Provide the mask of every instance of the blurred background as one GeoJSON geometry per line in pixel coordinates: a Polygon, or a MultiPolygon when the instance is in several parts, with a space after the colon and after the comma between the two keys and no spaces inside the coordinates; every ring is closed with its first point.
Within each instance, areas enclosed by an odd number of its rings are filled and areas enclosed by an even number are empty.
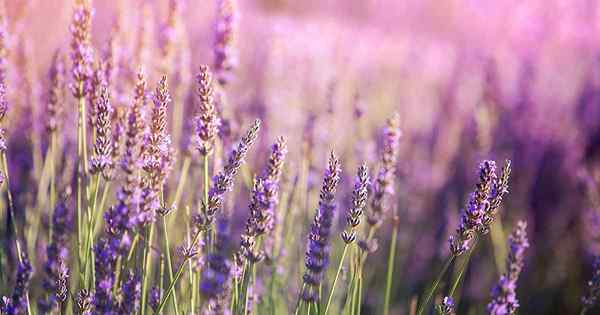
{"type": "MultiPolygon", "coordinates": [[[[342,156],[345,189],[340,200],[347,200],[353,171],[360,160],[377,163],[378,136],[385,119],[395,111],[400,113],[403,131],[397,186],[401,224],[391,314],[408,314],[412,298],[421,293],[440,268],[441,261],[447,254],[447,237],[457,227],[459,214],[477,178],[477,165],[482,159],[513,160],[510,190],[494,232],[476,251],[465,280],[459,314],[483,314],[490,291],[504,265],[505,252],[492,250],[493,244],[505,243],[506,236],[518,219],[528,219],[531,245],[519,284],[520,314],[578,314],[584,287],[591,274],[592,256],[600,254],[600,164],[600,3],[593,0],[445,0],[304,0],[239,0],[238,67],[228,89],[229,107],[222,110],[230,117],[234,135],[255,116],[265,119],[264,146],[280,134],[289,138],[291,158],[288,168],[292,177],[299,166],[298,155],[307,136],[314,142],[311,176],[318,185],[328,149],[335,148],[342,156]]],[[[68,49],[72,3],[65,0],[8,0],[7,5],[11,34],[11,57],[27,64],[11,70],[18,74],[28,70],[28,85],[17,85],[16,93],[30,92],[28,102],[16,94],[14,104],[26,102],[33,108],[33,124],[44,119],[42,105],[49,62],[56,48],[68,49]]],[[[122,50],[135,50],[143,24],[150,42],[160,41],[158,27],[165,19],[167,1],[151,0],[113,1],[95,0],[93,45],[103,48],[116,24],[120,28],[122,50]]],[[[181,72],[193,74],[201,63],[211,64],[215,3],[205,0],[187,0],[182,15],[183,27],[179,34],[189,49],[175,58],[183,64],[181,72]]],[[[372,259],[364,314],[374,314],[379,308],[387,252],[386,237],[383,233],[381,249],[372,259]]],[[[12,151],[14,168],[26,168],[27,162],[12,151]]],[[[161,70],[148,66],[149,82],[156,82],[161,70]]],[[[149,49],[145,61],[159,58],[159,48],[149,49]]],[[[128,64],[134,71],[138,63],[128,64]]],[[[241,228],[243,215],[236,224],[241,228]]]]}

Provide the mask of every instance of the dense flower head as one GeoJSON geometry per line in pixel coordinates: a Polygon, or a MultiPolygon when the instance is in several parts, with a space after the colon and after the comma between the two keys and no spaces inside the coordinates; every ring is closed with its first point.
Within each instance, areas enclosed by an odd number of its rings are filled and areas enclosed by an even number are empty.
{"type": "Polygon", "coordinates": [[[93,296],[88,290],[84,289],[81,289],[77,294],[75,298],[76,309],[77,309],[79,314],[84,315],[91,315],[93,310],[93,296]]]}
{"type": "Polygon", "coordinates": [[[91,32],[93,12],[91,5],[90,0],[77,0],[75,6],[70,29],[72,38],[71,41],[71,54],[73,83],[70,87],[75,98],[83,98],[89,93],[90,87],[90,80],[92,75],[93,49],[91,45],[91,32]]]}
{"type": "Polygon", "coordinates": [[[110,94],[107,86],[102,86],[101,89],[100,96],[97,100],[96,107],[96,118],[95,122],[96,140],[94,147],[94,155],[91,160],[92,174],[101,174],[106,179],[110,179],[110,172],[113,166],[112,155],[113,146],[112,145],[111,126],[113,109],[110,102],[110,94]]]}
{"type": "Polygon", "coordinates": [[[342,232],[341,236],[345,243],[349,244],[355,241],[356,237],[355,229],[359,226],[361,217],[366,206],[371,183],[366,164],[362,164],[358,169],[354,185],[354,189],[352,193],[352,203],[346,213],[346,230],[342,232]]]}
{"type": "Polygon", "coordinates": [[[213,47],[214,55],[214,69],[218,81],[221,85],[225,85],[231,81],[233,75],[232,72],[237,67],[238,63],[237,49],[236,44],[238,12],[235,0],[217,0],[217,16],[215,24],[215,35],[213,47]]]}
{"type": "Polygon", "coordinates": [[[508,180],[510,173],[510,161],[506,161],[499,179],[496,174],[496,162],[489,160],[484,160],[479,167],[479,181],[476,185],[474,190],[470,195],[466,207],[462,211],[459,225],[456,235],[452,235],[449,240],[451,254],[458,256],[465,252],[469,249],[474,238],[479,233],[484,234],[488,233],[491,224],[503,197],[508,191],[508,180]]]}
{"type": "Polygon", "coordinates": [[[229,223],[224,217],[220,217],[217,221],[216,228],[216,237],[213,251],[206,256],[206,267],[202,274],[202,279],[200,285],[200,292],[209,300],[215,300],[222,299],[223,295],[227,293],[229,280],[231,276],[231,263],[227,257],[227,248],[229,244],[229,223]]]}
{"type": "Polygon", "coordinates": [[[214,103],[212,75],[208,66],[202,65],[199,72],[196,77],[198,87],[196,91],[198,98],[198,105],[197,114],[195,118],[195,136],[196,148],[202,156],[210,155],[213,151],[215,139],[218,133],[220,122],[214,103]]]}
{"type": "Polygon", "coordinates": [[[305,257],[305,262],[306,270],[304,274],[303,279],[305,285],[301,295],[302,299],[306,301],[316,301],[320,299],[318,289],[325,275],[327,267],[329,263],[329,240],[336,206],[334,198],[338,183],[340,179],[341,167],[338,159],[332,150],[329,158],[328,165],[325,171],[323,182],[320,194],[319,205],[315,215],[309,236],[305,257]]]}
{"type": "MultiPolygon", "coordinates": [[[[0,83],[0,124],[2,124],[6,115],[8,108],[8,102],[6,92],[6,87],[4,84],[0,83]]],[[[7,143],[6,132],[5,128],[1,127],[0,128],[0,152],[5,152],[7,148],[7,143]]]]}
{"type": "Polygon", "coordinates": [[[212,178],[212,186],[209,191],[208,203],[203,205],[203,209],[202,218],[199,218],[195,221],[200,222],[204,225],[209,224],[222,206],[225,193],[233,188],[233,181],[241,166],[244,161],[247,152],[256,140],[260,126],[260,120],[255,120],[251,127],[249,128],[236,147],[229,155],[227,162],[221,171],[212,178]]]}
{"type": "Polygon", "coordinates": [[[69,249],[71,234],[73,231],[73,211],[67,202],[71,192],[66,191],[56,206],[52,215],[52,221],[53,231],[51,240],[46,250],[47,259],[44,268],[46,275],[43,284],[48,294],[48,298],[40,301],[40,307],[47,312],[58,309],[59,303],[64,302],[66,286],[64,282],[68,276],[69,271],[65,264],[69,262],[70,256],[69,249]]]}
{"type": "Polygon", "coordinates": [[[172,148],[171,139],[167,131],[167,107],[171,100],[167,83],[167,77],[163,75],[155,91],[153,100],[154,106],[152,112],[150,126],[148,131],[145,136],[142,157],[142,161],[143,169],[147,172],[147,176],[142,183],[142,201],[138,218],[139,224],[143,226],[154,221],[157,211],[161,208],[160,197],[160,193],[174,162],[174,149],[172,148]]]}
{"type": "Polygon", "coordinates": [[[27,314],[29,300],[28,292],[33,270],[27,255],[23,252],[17,268],[16,283],[9,303],[3,306],[2,312],[11,315],[27,314]]]}
{"type": "Polygon", "coordinates": [[[437,307],[439,315],[452,315],[456,313],[454,311],[455,305],[453,298],[448,296],[445,296],[442,300],[441,305],[440,303],[437,307]]]}
{"type": "Polygon", "coordinates": [[[130,270],[126,275],[119,293],[116,300],[116,307],[120,314],[134,314],[138,312],[141,293],[141,284],[140,279],[135,273],[130,270]]]}
{"type": "Polygon", "coordinates": [[[373,195],[371,207],[367,220],[370,225],[379,225],[384,219],[385,213],[389,212],[391,205],[389,200],[394,193],[394,179],[399,149],[399,143],[401,135],[400,124],[400,117],[396,112],[392,117],[387,120],[387,124],[383,131],[383,138],[382,149],[379,173],[378,173],[373,186],[373,195]]]}
{"type": "Polygon", "coordinates": [[[583,309],[582,314],[584,314],[587,310],[592,308],[597,302],[600,296],[600,256],[596,256],[594,260],[592,268],[592,275],[591,279],[587,283],[587,293],[582,299],[583,309]]]}
{"type": "Polygon", "coordinates": [[[52,60],[52,64],[48,74],[50,83],[50,87],[48,92],[47,109],[48,114],[46,128],[50,132],[54,132],[58,129],[65,104],[65,73],[64,56],[58,49],[54,55],[52,60]]]}
{"type": "Polygon", "coordinates": [[[514,231],[509,237],[509,252],[506,265],[506,272],[500,277],[499,281],[492,291],[492,300],[488,305],[488,310],[491,315],[504,315],[515,314],[520,305],[516,295],[517,281],[524,265],[524,257],[525,251],[529,246],[526,229],[528,224],[524,221],[519,221],[514,231]]]}
{"type": "Polygon", "coordinates": [[[6,18],[5,16],[2,16],[0,22],[0,84],[2,85],[6,84],[7,74],[8,52],[8,38],[6,18]]]}

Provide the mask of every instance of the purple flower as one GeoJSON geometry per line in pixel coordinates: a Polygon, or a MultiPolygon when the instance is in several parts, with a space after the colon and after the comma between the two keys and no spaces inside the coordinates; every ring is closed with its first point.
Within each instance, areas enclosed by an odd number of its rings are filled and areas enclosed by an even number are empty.
{"type": "Polygon", "coordinates": [[[96,104],[96,118],[95,123],[96,137],[96,141],[94,145],[94,155],[91,160],[92,172],[94,174],[101,173],[105,179],[109,179],[113,163],[112,158],[112,152],[111,121],[111,117],[113,110],[110,101],[108,86],[104,85],[101,88],[100,95],[96,104]]]}
{"type": "Polygon", "coordinates": [[[203,205],[202,217],[196,217],[195,221],[201,225],[210,225],[218,211],[221,209],[223,202],[225,193],[232,189],[233,181],[241,166],[249,149],[255,141],[260,127],[260,120],[256,120],[253,124],[242,138],[237,146],[230,154],[227,163],[219,173],[212,178],[212,186],[209,191],[208,203],[203,205]]]}
{"type": "Polygon", "coordinates": [[[209,302],[208,309],[213,311],[218,314],[217,310],[225,309],[228,301],[229,286],[232,268],[231,263],[227,257],[227,248],[229,244],[230,233],[229,229],[228,222],[223,216],[217,220],[216,229],[216,239],[214,245],[214,249],[206,258],[206,267],[202,273],[202,277],[200,285],[200,291],[209,302]]]}
{"type": "Polygon", "coordinates": [[[462,212],[459,226],[457,230],[456,235],[452,235],[449,240],[450,250],[453,255],[458,256],[465,252],[470,248],[472,240],[478,233],[485,234],[487,233],[503,197],[508,191],[508,181],[511,169],[509,160],[505,164],[499,180],[496,174],[496,162],[489,160],[485,160],[480,164],[479,171],[479,181],[470,196],[466,207],[462,212]]]}
{"type": "Polygon", "coordinates": [[[528,224],[524,221],[519,221],[516,228],[509,237],[509,254],[507,260],[506,267],[507,271],[501,276],[498,283],[492,291],[492,300],[487,306],[489,314],[496,315],[504,315],[513,314],[517,311],[519,304],[516,294],[517,281],[524,265],[524,255],[525,251],[529,246],[526,229],[528,224]]]}
{"type": "Polygon", "coordinates": [[[138,312],[141,293],[141,283],[139,277],[132,272],[130,270],[128,274],[122,285],[118,299],[118,303],[117,304],[120,314],[134,314],[138,312]]]}
{"type": "Polygon", "coordinates": [[[437,308],[438,310],[439,315],[450,315],[455,314],[454,311],[455,305],[454,301],[451,297],[447,296],[446,295],[443,299],[441,304],[439,304],[437,308]]]}
{"type": "Polygon", "coordinates": [[[48,92],[48,100],[47,109],[48,115],[46,128],[49,132],[53,132],[57,131],[61,121],[65,97],[65,72],[64,57],[58,49],[54,55],[51,67],[49,71],[50,88],[48,92]]]}
{"type": "Polygon", "coordinates": [[[26,254],[22,253],[20,261],[17,268],[16,283],[9,303],[5,299],[2,312],[11,315],[15,315],[26,314],[28,309],[29,300],[28,294],[29,286],[32,274],[32,267],[26,254]]]}
{"type": "Polygon", "coordinates": [[[196,93],[199,101],[197,115],[194,120],[195,122],[196,144],[196,148],[202,156],[206,156],[212,153],[215,139],[217,135],[220,123],[214,102],[212,80],[212,75],[207,65],[200,66],[200,71],[196,77],[198,86],[196,93]]]}
{"type": "Polygon", "coordinates": [[[214,63],[213,67],[219,83],[224,86],[231,81],[233,75],[232,72],[237,66],[238,62],[236,42],[237,22],[237,8],[234,0],[217,0],[217,16],[215,26],[215,34],[213,46],[214,56],[214,63]]]}
{"type": "Polygon", "coordinates": [[[40,310],[45,313],[58,310],[59,303],[65,302],[66,294],[64,284],[65,278],[68,278],[68,269],[65,264],[69,262],[69,253],[70,237],[73,230],[73,212],[67,204],[67,200],[70,192],[66,192],[56,206],[52,216],[53,231],[51,240],[46,250],[47,260],[44,269],[46,273],[46,277],[43,282],[44,287],[49,294],[47,298],[39,301],[40,310]]]}
{"type": "Polygon", "coordinates": [[[359,226],[361,217],[366,206],[368,197],[368,193],[371,183],[366,164],[362,164],[358,169],[352,194],[352,204],[346,212],[346,230],[342,232],[341,236],[345,243],[349,244],[355,241],[356,237],[355,229],[359,226]]]}
{"type": "Polygon", "coordinates": [[[72,37],[71,44],[71,48],[72,74],[74,82],[70,87],[75,98],[83,98],[89,93],[90,87],[90,79],[92,75],[93,49],[91,45],[91,31],[93,11],[89,0],[77,0],[72,19],[72,23],[70,29],[72,37]]]}
{"type": "Polygon", "coordinates": [[[582,298],[582,302],[583,306],[582,314],[584,314],[595,305],[597,301],[600,296],[600,256],[596,256],[594,260],[593,267],[593,273],[591,279],[587,282],[588,290],[587,295],[582,298]]]}
{"type": "Polygon", "coordinates": [[[392,117],[388,119],[386,127],[383,132],[383,145],[379,172],[373,186],[373,193],[372,206],[367,219],[368,223],[373,226],[379,225],[384,219],[384,215],[390,210],[389,199],[394,193],[394,180],[398,155],[398,151],[399,141],[401,136],[399,115],[396,112],[392,117]]]}
{"type": "Polygon", "coordinates": [[[339,182],[341,169],[339,161],[332,150],[328,163],[328,166],[325,171],[323,182],[320,194],[319,206],[316,212],[309,236],[305,258],[305,262],[306,270],[304,274],[303,279],[305,285],[301,296],[304,301],[319,301],[319,288],[325,274],[329,261],[329,241],[334,214],[336,206],[334,199],[337,186],[339,182]]]}

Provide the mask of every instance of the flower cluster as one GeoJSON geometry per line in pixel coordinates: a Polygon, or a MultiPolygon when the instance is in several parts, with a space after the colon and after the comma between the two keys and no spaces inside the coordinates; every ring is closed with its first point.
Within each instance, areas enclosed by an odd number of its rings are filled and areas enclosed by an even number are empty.
{"type": "Polygon", "coordinates": [[[348,209],[346,215],[346,230],[342,232],[341,236],[345,243],[349,244],[354,242],[356,238],[356,234],[355,229],[359,226],[361,217],[366,206],[368,197],[368,193],[371,183],[366,164],[362,164],[358,169],[352,194],[352,205],[348,209]]]}
{"type": "Polygon", "coordinates": [[[517,281],[524,265],[524,257],[525,251],[529,246],[526,229],[528,224],[524,221],[519,221],[514,231],[509,237],[509,253],[506,265],[506,272],[500,277],[499,281],[492,291],[492,300],[487,307],[490,314],[495,315],[506,315],[515,314],[520,305],[516,295],[517,281]]]}
{"type": "Polygon", "coordinates": [[[401,136],[399,115],[397,113],[387,120],[387,125],[383,132],[383,139],[381,160],[380,168],[373,186],[373,195],[371,207],[371,211],[368,213],[367,220],[370,225],[375,226],[381,224],[385,214],[390,210],[390,199],[394,192],[394,180],[398,155],[399,140],[401,136]]]}
{"type": "Polygon", "coordinates": [[[65,282],[68,277],[68,269],[65,264],[69,262],[70,257],[69,248],[70,237],[73,230],[73,212],[67,203],[71,193],[67,190],[61,199],[57,204],[52,215],[52,219],[53,231],[51,240],[46,250],[47,260],[44,267],[47,276],[44,280],[43,284],[45,289],[50,293],[48,298],[39,301],[40,309],[47,313],[58,309],[60,303],[64,302],[66,298],[66,283],[65,282]]]}
{"type": "Polygon", "coordinates": [[[220,122],[214,105],[212,80],[212,76],[207,65],[202,65],[198,74],[196,77],[198,86],[196,92],[199,102],[197,113],[195,120],[196,144],[196,148],[202,156],[207,156],[212,153],[215,139],[217,135],[220,122]]]}
{"type": "Polygon", "coordinates": [[[496,174],[496,162],[489,160],[485,160],[480,164],[479,171],[479,181],[470,196],[466,207],[462,212],[459,226],[456,235],[452,235],[449,240],[450,250],[453,255],[458,256],[467,251],[470,247],[473,240],[478,233],[484,234],[488,233],[490,226],[493,221],[499,206],[504,196],[508,191],[508,181],[511,169],[511,162],[507,161],[499,178],[496,174]]]}
{"type": "Polygon", "coordinates": [[[336,204],[334,199],[337,187],[340,179],[341,167],[338,159],[332,150],[329,158],[328,165],[325,171],[323,182],[320,194],[319,206],[316,212],[311,229],[306,250],[305,261],[306,270],[304,274],[303,279],[305,285],[301,296],[304,301],[314,302],[320,299],[319,292],[319,288],[323,280],[329,261],[329,242],[336,204]]]}

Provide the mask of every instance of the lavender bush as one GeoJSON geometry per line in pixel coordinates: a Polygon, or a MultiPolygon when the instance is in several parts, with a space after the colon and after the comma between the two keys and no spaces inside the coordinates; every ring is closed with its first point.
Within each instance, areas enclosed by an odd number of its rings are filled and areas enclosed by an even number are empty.
{"type": "Polygon", "coordinates": [[[0,276],[0,314],[294,314],[298,315],[359,314],[600,314],[600,54],[600,8],[592,1],[535,0],[523,2],[444,2],[429,0],[386,1],[159,0],[155,1],[29,0],[0,2],[0,276]]]}

